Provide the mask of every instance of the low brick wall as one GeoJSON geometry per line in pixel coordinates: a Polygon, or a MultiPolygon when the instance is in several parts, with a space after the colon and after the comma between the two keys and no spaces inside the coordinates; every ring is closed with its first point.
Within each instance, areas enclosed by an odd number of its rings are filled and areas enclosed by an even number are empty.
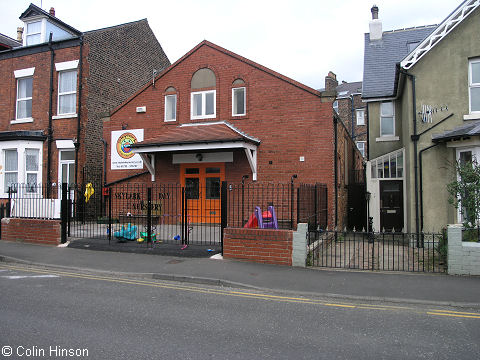
{"type": "Polygon", "coordinates": [[[57,245],[61,243],[61,220],[55,220],[29,219],[17,218],[3,218],[1,221],[1,240],[20,242],[32,243],[50,245],[57,245]]]}
{"type": "Polygon", "coordinates": [[[224,258],[230,258],[246,260],[256,262],[283,265],[292,265],[292,251],[293,231],[289,230],[249,229],[251,228],[225,228],[224,233],[223,254],[224,258]]]}
{"type": "Polygon", "coordinates": [[[454,275],[480,275],[480,243],[472,242],[462,242],[462,225],[448,225],[448,273],[454,275]]]}

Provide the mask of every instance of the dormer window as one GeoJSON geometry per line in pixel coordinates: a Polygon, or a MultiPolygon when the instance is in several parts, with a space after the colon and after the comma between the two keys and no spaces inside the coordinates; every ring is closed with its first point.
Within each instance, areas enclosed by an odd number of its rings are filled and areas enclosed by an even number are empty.
{"type": "Polygon", "coordinates": [[[33,45],[38,44],[42,42],[42,22],[41,20],[39,21],[32,22],[26,24],[26,30],[25,45],[30,46],[28,45],[33,45]]]}

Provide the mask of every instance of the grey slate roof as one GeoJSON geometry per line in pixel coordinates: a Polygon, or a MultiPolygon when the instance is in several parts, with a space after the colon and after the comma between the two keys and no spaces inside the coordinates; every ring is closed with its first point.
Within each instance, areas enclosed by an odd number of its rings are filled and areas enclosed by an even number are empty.
{"type": "Polygon", "coordinates": [[[362,82],[360,81],[358,82],[342,83],[336,87],[337,94],[337,98],[346,98],[353,94],[361,94],[362,92],[362,82]]]}
{"type": "Polygon", "coordinates": [[[480,136],[480,121],[475,121],[471,122],[468,122],[451,130],[448,130],[440,134],[436,134],[432,135],[432,141],[437,143],[440,142],[451,141],[449,140],[459,139],[472,136],[480,136]]]}
{"type": "Polygon", "coordinates": [[[6,46],[11,48],[16,47],[22,46],[22,43],[19,42],[5,35],[0,33],[0,44],[6,45],[6,46]]]}
{"type": "Polygon", "coordinates": [[[420,42],[428,36],[438,25],[431,25],[384,32],[381,40],[371,42],[369,33],[365,34],[364,62],[363,83],[362,98],[373,98],[390,97],[395,95],[396,65],[409,54],[408,44],[413,43],[420,42]]]}

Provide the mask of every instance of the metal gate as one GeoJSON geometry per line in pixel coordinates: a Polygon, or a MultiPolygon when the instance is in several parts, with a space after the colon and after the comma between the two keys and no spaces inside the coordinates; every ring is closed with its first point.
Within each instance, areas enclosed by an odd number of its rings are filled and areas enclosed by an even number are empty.
{"type": "Polygon", "coordinates": [[[318,231],[309,233],[309,265],[321,267],[366,270],[425,272],[446,272],[447,253],[446,235],[437,233],[426,233],[416,234],[384,232],[380,233],[345,231],[318,231]]]}

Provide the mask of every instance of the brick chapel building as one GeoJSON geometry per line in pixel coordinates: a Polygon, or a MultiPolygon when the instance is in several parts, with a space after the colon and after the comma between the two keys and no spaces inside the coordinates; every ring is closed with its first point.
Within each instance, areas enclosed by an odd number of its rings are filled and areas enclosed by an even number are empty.
{"type": "Polygon", "coordinates": [[[152,78],[152,72],[159,71],[171,64],[150,28],[146,19],[98,30],[82,32],[65,23],[55,16],[55,10],[51,8],[49,13],[31,3],[28,8],[20,17],[25,26],[18,29],[18,41],[4,41],[6,37],[0,38],[5,45],[0,53],[0,153],[0,198],[6,198],[9,186],[14,189],[20,184],[26,184],[25,191],[29,193],[39,192],[38,184],[48,184],[47,197],[56,197],[57,191],[55,184],[65,182],[72,184],[102,178],[103,158],[102,117],[125,100],[136,90],[152,78]]]}
{"type": "MultiPolygon", "coordinates": [[[[331,107],[336,92],[320,92],[207,41],[203,41],[160,74],[112,112],[104,121],[104,140],[109,143],[107,158],[107,183],[175,183],[212,188],[211,181],[240,182],[245,179],[260,183],[289,183],[293,175],[297,176],[295,183],[325,183],[328,188],[329,225],[345,226],[348,174],[356,167],[361,167],[361,156],[347,130],[331,107]]],[[[206,194],[211,197],[220,194],[206,194]]]]}

